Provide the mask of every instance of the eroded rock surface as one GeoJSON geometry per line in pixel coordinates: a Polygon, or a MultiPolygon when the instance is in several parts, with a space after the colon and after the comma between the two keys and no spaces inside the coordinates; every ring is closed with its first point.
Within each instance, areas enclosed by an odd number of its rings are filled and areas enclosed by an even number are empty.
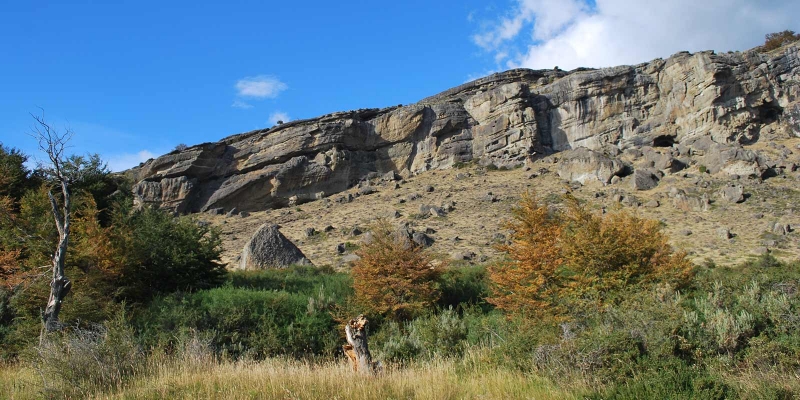
{"type": "MultiPolygon", "coordinates": [[[[516,69],[479,79],[408,106],[341,112],[228,137],[216,143],[201,144],[151,160],[133,170],[137,183],[134,190],[138,204],[155,204],[182,213],[198,212],[216,208],[256,211],[300,204],[344,191],[369,176],[397,172],[403,176],[474,160],[500,167],[512,167],[552,153],[583,148],[601,155],[642,154],[650,168],[674,173],[693,160],[701,160],[711,173],[759,177],[770,167],[766,159],[744,147],[764,138],[800,136],[800,60],[797,43],[766,54],[755,52],[716,54],[712,52],[683,53],[637,65],[594,70],[582,69],[572,71],[516,69]],[[622,152],[645,146],[662,150],[634,153],[622,152]]],[[[574,180],[596,179],[606,184],[618,174],[616,159],[598,160],[584,172],[580,162],[563,171],[574,180]]]]}

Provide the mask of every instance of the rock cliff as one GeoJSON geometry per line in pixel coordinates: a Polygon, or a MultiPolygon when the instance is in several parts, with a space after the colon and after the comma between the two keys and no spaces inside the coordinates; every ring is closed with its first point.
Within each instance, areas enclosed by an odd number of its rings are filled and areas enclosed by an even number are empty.
{"type": "Polygon", "coordinates": [[[590,177],[607,184],[615,176],[641,169],[656,179],[688,163],[703,162],[714,172],[757,176],[780,164],[779,160],[767,160],[746,147],[762,139],[800,136],[800,44],[796,43],[766,54],[755,51],[720,54],[712,52],[684,53],[638,65],[592,70],[511,70],[473,81],[407,106],[341,112],[231,136],[215,143],[200,144],[147,161],[132,171],[137,182],[134,189],[138,204],[156,204],[183,214],[218,208],[257,211],[317,199],[348,189],[364,179],[394,171],[403,175],[474,161],[509,167],[566,150],[586,148],[571,156],[565,152],[563,177],[584,181],[590,177]]]}

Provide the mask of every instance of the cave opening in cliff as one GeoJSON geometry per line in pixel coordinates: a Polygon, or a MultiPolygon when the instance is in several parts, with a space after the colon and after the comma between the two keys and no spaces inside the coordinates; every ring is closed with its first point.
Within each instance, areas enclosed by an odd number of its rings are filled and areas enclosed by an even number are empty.
{"type": "Polygon", "coordinates": [[[653,143],[653,147],[671,147],[674,145],[675,141],[675,137],[670,135],[662,135],[655,138],[654,137],[653,143]]]}
{"type": "Polygon", "coordinates": [[[773,102],[767,101],[761,105],[756,108],[757,115],[756,118],[757,122],[764,124],[769,124],[777,121],[783,112],[783,108],[773,102]]]}

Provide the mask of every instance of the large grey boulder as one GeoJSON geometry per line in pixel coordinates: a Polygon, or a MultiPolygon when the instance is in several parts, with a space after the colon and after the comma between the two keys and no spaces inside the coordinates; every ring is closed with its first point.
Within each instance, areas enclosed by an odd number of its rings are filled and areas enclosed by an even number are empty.
{"type": "Polygon", "coordinates": [[[584,148],[580,148],[574,150],[563,152],[558,165],[558,174],[560,178],[585,184],[590,181],[598,181],[604,184],[610,183],[612,177],[622,173],[624,166],[621,162],[594,151],[584,148]]]}
{"type": "Polygon", "coordinates": [[[272,268],[284,268],[294,264],[311,265],[311,263],[297,247],[279,231],[278,225],[266,223],[262,225],[244,247],[240,259],[239,269],[246,270],[256,270],[272,268]]]}

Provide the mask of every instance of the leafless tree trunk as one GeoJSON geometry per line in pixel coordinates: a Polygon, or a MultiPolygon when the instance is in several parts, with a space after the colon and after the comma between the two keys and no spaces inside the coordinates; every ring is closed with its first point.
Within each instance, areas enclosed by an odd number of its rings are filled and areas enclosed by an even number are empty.
{"type": "Polygon", "coordinates": [[[351,319],[345,326],[346,339],[348,344],[343,345],[343,350],[353,365],[354,371],[363,375],[373,375],[380,371],[380,363],[376,363],[372,361],[372,357],[368,347],[367,333],[366,328],[368,321],[363,315],[359,315],[356,319],[351,319]]]}
{"type": "Polygon", "coordinates": [[[52,212],[58,232],[59,240],[52,258],[52,275],[50,295],[43,316],[43,326],[46,332],[51,332],[60,329],[59,315],[63,301],[71,289],[71,282],[66,276],[64,271],[66,254],[69,240],[71,213],[71,198],[70,185],[73,178],[68,171],[64,170],[65,157],[64,153],[66,146],[73,134],[68,128],[63,134],[59,134],[45,122],[43,116],[32,115],[36,122],[32,135],[38,140],[40,149],[48,156],[51,165],[45,170],[59,188],[64,201],[60,207],[52,189],[48,193],[52,212]]]}

